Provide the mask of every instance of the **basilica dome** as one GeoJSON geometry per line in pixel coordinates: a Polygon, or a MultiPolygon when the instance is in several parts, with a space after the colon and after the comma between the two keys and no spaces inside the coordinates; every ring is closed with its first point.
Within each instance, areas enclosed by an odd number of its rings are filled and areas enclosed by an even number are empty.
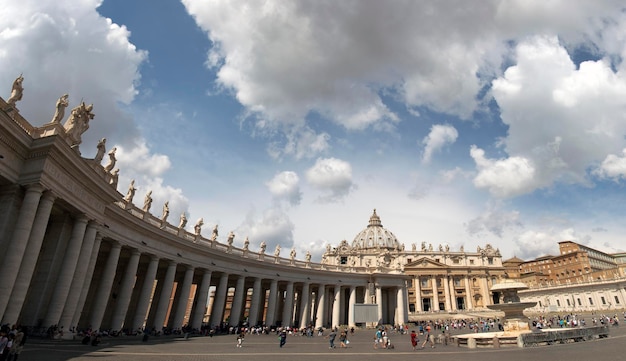
{"type": "Polygon", "coordinates": [[[370,218],[368,226],[358,234],[354,239],[352,246],[353,249],[399,249],[400,245],[394,234],[383,227],[380,219],[376,212],[375,208],[372,215],[370,218]]]}

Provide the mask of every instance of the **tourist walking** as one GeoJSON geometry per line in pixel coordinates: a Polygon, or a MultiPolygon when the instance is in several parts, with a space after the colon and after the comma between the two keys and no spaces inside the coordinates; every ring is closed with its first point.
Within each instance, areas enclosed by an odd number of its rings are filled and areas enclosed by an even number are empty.
{"type": "Polygon", "coordinates": [[[415,330],[412,330],[410,334],[410,338],[413,351],[415,351],[419,341],[417,337],[417,334],[415,330]]]}
{"type": "Polygon", "coordinates": [[[340,348],[347,348],[347,344],[350,342],[347,339],[347,334],[346,330],[343,330],[340,334],[340,339],[339,337],[340,343],[340,348]]]}
{"type": "Polygon", "coordinates": [[[285,345],[287,336],[287,333],[285,329],[282,329],[279,333],[279,347],[281,348],[285,345]]]}
{"type": "Polygon", "coordinates": [[[335,344],[334,343],[337,335],[336,331],[337,330],[333,328],[327,337],[328,337],[329,341],[329,348],[331,349],[335,348],[335,344]]]}

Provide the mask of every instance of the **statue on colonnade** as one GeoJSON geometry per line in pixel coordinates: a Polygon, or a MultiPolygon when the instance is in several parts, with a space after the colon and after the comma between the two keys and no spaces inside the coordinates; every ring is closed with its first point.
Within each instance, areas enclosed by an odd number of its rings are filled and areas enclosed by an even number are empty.
{"type": "Polygon", "coordinates": [[[68,94],[64,94],[57,100],[55,108],[55,112],[52,119],[50,123],[60,123],[63,119],[65,112],[65,110],[69,104],[68,98],[69,96],[68,94]]]}
{"type": "Polygon", "coordinates": [[[12,85],[12,89],[11,94],[7,102],[10,106],[15,107],[16,102],[21,100],[23,95],[23,86],[22,84],[24,79],[21,73],[20,76],[15,79],[12,85]]]}

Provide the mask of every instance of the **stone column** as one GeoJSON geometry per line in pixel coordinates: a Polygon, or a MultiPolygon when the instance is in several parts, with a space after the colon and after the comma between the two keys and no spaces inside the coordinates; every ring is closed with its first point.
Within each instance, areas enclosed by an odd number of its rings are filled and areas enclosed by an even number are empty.
{"type": "Polygon", "coordinates": [[[380,285],[376,285],[376,299],[377,307],[378,319],[378,323],[380,326],[383,322],[383,304],[382,289],[380,285]]]}
{"type": "Polygon", "coordinates": [[[473,304],[471,288],[471,281],[468,275],[465,278],[466,299],[466,309],[473,309],[473,304]]]}
{"type": "Polygon", "coordinates": [[[265,323],[268,326],[274,325],[275,323],[276,305],[278,293],[278,281],[275,279],[271,279],[270,290],[268,301],[268,304],[265,323]]]}
{"type": "Polygon", "coordinates": [[[415,310],[417,312],[422,312],[423,310],[422,300],[421,291],[421,281],[419,276],[416,276],[414,281],[415,283],[415,299],[416,297],[415,310]]]}
{"type": "Polygon", "coordinates": [[[63,327],[67,330],[76,325],[72,322],[77,312],[77,307],[80,299],[82,288],[84,284],[87,269],[89,265],[89,262],[82,262],[79,260],[89,260],[93,249],[97,231],[97,225],[93,222],[89,222],[85,234],[82,247],[81,248],[76,268],[67,298],[65,306],[58,325],[59,327],[63,327]]]}
{"type": "Polygon", "coordinates": [[[221,325],[223,318],[224,311],[228,287],[228,280],[229,274],[223,272],[220,278],[219,284],[216,290],[216,293],[211,314],[211,319],[210,324],[212,328],[217,325],[221,325]]]}
{"type": "Polygon", "coordinates": [[[110,296],[111,289],[114,281],[117,266],[121,249],[121,245],[118,243],[113,243],[102,275],[102,279],[98,289],[94,303],[90,324],[93,330],[98,330],[100,328],[110,296]]]}
{"type": "Polygon", "coordinates": [[[169,261],[168,266],[159,298],[154,319],[154,326],[158,333],[165,325],[165,320],[169,306],[170,306],[170,300],[173,288],[176,272],[177,263],[174,261],[169,261]]]}
{"type": "Polygon", "coordinates": [[[446,311],[450,311],[452,309],[451,306],[451,297],[449,289],[449,285],[448,276],[443,276],[442,279],[442,285],[444,289],[445,305],[446,311]]]}
{"type": "Polygon", "coordinates": [[[232,303],[230,316],[229,321],[229,326],[236,326],[239,324],[241,317],[244,300],[247,293],[246,289],[244,288],[245,284],[245,276],[239,275],[236,283],[235,290],[232,303]]]}
{"type": "Polygon", "coordinates": [[[306,328],[310,321],[310,285],[308,282],[304,282],[302,288],[300,304],[300,328],[306,328]]]}
{"type": "Polygon", "coordinates": [[[452,311],[456,311],[457,309],[457,304],[455,287],[454,282],[454,277],[449,277],[449,285],[451,296],[451,309],[452,311]]]}
{"type": "Polygon", "coordinates": [[[135,249],[131,251],[131,256],[126,267],[126,269],[122,279],[118,297],[117,298],[117,302],[111,324],[111,329],[118,331],[122,330],[124,325],[124,321],[127,313],[132,294],[132,290],[135,284],[136,277],[140,256],[140,252],[135,249]]]}
{"type": "Polygon", "coordinates": [[[404,296],[404,287],[397,287],[397,298],[396,296],[397,309],[396,311],[397,319],[395,323],[399,325],[403,325],[406,324],[405,313],[405,308],[406,300],[404,296]]]}
{"type": "Polygon", "coordinates": [[[326,303],[325,288],[326,286],[323,284],[318,285],[317,306],[316,321],[315,328],[325,327],[325,314],[326,316],[325,307],[326,303]]]}
{"type": "Polygon", "coordinates": [[[94,243],[92,249],[91,255],[88,261],[88,265],[85,274],[82,288],[80,291],[80,295],[79,300],[77,303],[76,311],[74,314],[71,324],[73,325],[77,325],[82,315],[84,305],[90,288],[93,275],[99,252],[102,239],[102,235],[100,233],[96,233],[94,243]]]}
{"type": "Polygon", "coordinates": [[[151,256],[150,262],[147,269],[141,290],[139,294],[137,307],[133,322],[134,331],[144,327],[153,290],[155,280],[158,269],[159,258],[155,256],[151,256]]]}
{"type": "MultiPolygon", "coordinates": [[[[11,278],[15,277],[10,298],[6,297],[4,291],[0,293],[0,309],[5,312],[1,322],[4,324],[16,324],[24,303],[28,289],[30,285],[44,237],[47,225],[55,197],[51,192],[45,192],[39,203],[33,223],[31,232],[19,266],[19,271],[11,270],[10,274],[2,273],[8,278],[5,280],[0,279],[0,288],[7,287],[11,284],[11,278]]],[[[3,273],[5,265],[16,263],[15,256],[11,248],[11,252],[6,252],[5,261],[2,265],[3,273]]],[[[32,197],[36,197],[36,192],[34,189],[32,197]]],[[[6,296],[10,295],[6,292],[6,296]]]]}
{"type": "Polygon", "coordinates": [[[288,281],[285,293],[285,301],[283,310],[282,321],[283,327],[292,326],[293,322],[294,306],[294,285],[293,281],[288,281]]]}
{"type": "Polygon", "coordinates": [[[341,286],[339,285],[335,285],[334,290],[333,310],[332,311],[332,327],[334,328],[339,326],[340,322],[341,299],[341,286]]]}
{"type": "Polygon", "coordinates": [[[350,327],[354,327],[356,326],[354,314],[354,309],[356,302],[356,287],[352,285],[349,290],[349,303],[348,308],[349,306],[348,317],[348,326],[350,327]]]}
{"type": "MultiPolygon", "coordinates": [[[[261,307],[261,301],[261,295],[262,297],[261,278],[256,277],[254,280],[250,310],[248,320],[249,326],[256,326],[259,320],[259,311],[261,307]]],[[[263,297],[264,302],[265,297],[263,297]]]]}
{"type": "Polygon", "coordinates": [[[83,214],[75,220],[70,239],[67,246],[63,261],[48,308],[47,314],[44,320],[43,325],[49,326],[58,324],[70,290],[71,285],[78,261],[80,251],[84,237],[87,223],[87,219],[83,214]]]}
{"type": "MultiPolygon", "coordinates": [[[[17,270],[19,270],[27,244],[34,226],[45,227],[47,224],[34,224],[41,196],[44,190],[42,186],[38,184],[34,184],[28,186],[20,209],[11,240],[8,244],[11,248],[10,252],[4,252],[4,259],[0,264],[0,270],[2,277],[0,277],[0,312],[4,314],[12,292],[17,276],[17,270]]],[[[40,228],[36,231],[41,232],[40,228]]]]}
{"type": "Polygon", "coordinates": [[[204,274],[202,278],[201,284],[196,294],[195,300],[196,298],[195,306],[193,310],[192,323],[191,321],[192,328],[196,329],[200,329],[203,323],[204,318],[206,311],[208,296],[212,274],[212,270],[204,270],[204,274]]]}
{"type": "Polygon", "coordinates": [[[440,309],[439,304],[438,291],[437,276],[432,276],[431,281],[432,279],[433,299],[433,310],[435,311],[439,311],[440,309]]]}
{"type": "Polygon", "coordinates": [[[488,305],[492,304],[492,302],[489,296],[490,294],[487,277],[486,275],[483,277],[481,277],[481,284],[482,282],[481,291],[484,298],[484,302],[483,307],[485,307],[488,305]]]}
{"type": "Polygon", "coordinates": [[[178,302],[175,313],[172,327],[177,328],[182,328],[184,325],[184,319],[187,307],[189,301],[194,272],[194,267],[190,266],[187,266],[184,277],[183,281],[182,286],[178,288],[177,292],[179,292],[178,302]]]}
{"type": "Polygon", "coordinates": [[[368,282],[365,287],[364,290],[364,304],[370,304],[371,302],[371,297],[372,295],[370,293],[370,283],[368,282]]]}

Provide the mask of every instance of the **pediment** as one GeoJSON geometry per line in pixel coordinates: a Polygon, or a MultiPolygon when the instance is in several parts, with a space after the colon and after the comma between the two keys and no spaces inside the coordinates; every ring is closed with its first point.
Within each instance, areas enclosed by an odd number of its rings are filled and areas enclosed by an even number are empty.
{"type": "Polygon", "coordinates": [[[417,259],[405,265],[404,268],[416,268],[421,269],[428,268],[443,269],[448,267],[444,264],[426,257],[422,257],[422,258],[417,259]]]}

